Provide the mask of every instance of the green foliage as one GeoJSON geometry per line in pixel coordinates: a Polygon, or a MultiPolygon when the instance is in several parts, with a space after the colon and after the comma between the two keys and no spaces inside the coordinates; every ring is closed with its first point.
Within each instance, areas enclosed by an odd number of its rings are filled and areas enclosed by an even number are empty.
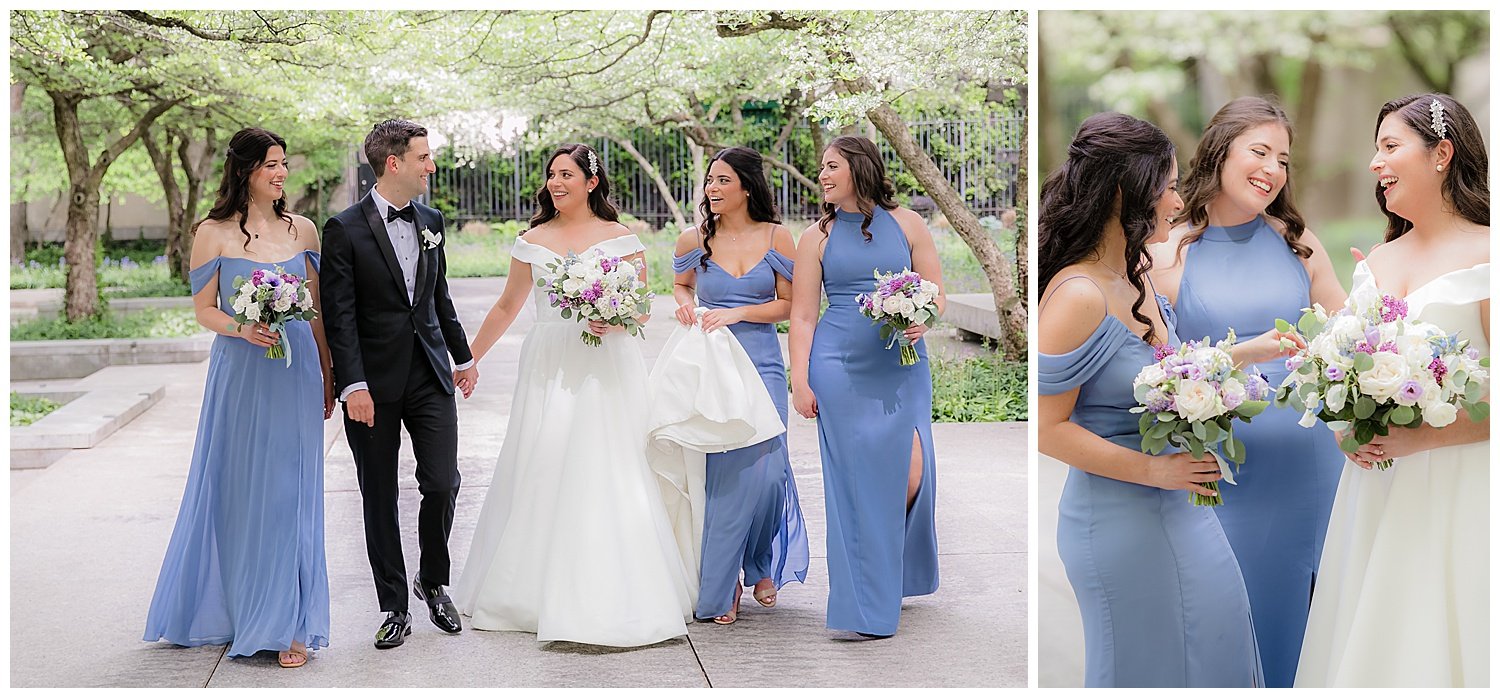
{"type": "Polygon", "coordinates": [[[1026,420],[1028,416],[1028,379],[1026,362],[1007,362],[997,353],[986,351],[978,355],[965,358],[955,358],[945,353],[930,353],[933,390],[932,418],[934,422],[980,422],[1026,420]]]}
{"type": "Polygon", "coordinates": [[[28,395],[10,391],[10,427],[27,426],[39,420],[61,407],[60,403],[39,395],[28,395]]]}
{"type": "Polygon", "coordinates": [[[197,322],[193,309],[150,309],[118,316],[107,314],[72,323],[62,319],[31,320],[11,326],[11,341],[85,339],[140,338],[159,338],[186,337],[206,332],[197,322]]]}
{"type": "MultiPolygon", "coordinates": [[[[109,251],[101,250],[97,269],[99,286],[106,298],[177,296],[187,296],[191,289],[172,275],[161,254],[160,243],[142,244],[132,241],[106,246],[109,251]]],[[[50,245],[28,251],[25,264],[11,266],[10,288],[18,289],[64,288],[66,267],[61,264],[61,246],[50,245]]]]}

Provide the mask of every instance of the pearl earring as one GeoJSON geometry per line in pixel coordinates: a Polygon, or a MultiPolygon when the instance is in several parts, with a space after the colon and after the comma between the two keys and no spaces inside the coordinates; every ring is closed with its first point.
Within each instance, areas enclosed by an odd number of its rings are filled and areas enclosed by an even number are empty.
{"type": "Polygon", "coordinates": [[[1441,163],[1436,166],[1436,170],[1439,172],[1443,171],[1444,167],[1441,163]]]}

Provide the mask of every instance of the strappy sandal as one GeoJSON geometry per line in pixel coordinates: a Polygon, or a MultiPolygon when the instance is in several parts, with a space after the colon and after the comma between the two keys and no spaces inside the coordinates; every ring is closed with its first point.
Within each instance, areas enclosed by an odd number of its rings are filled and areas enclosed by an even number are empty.
{"type": "Polygon", "coordinates": [[[308,660],[307,650],[305,648],[300,650],[296,649],[283,650],[278,653],[278,663],[283,668],[298,668],[304,666],[308,660]]]}
{"type": "Polygon", "coordinates": [[[729,613],[713,618],[713,623],[721,625],[728,625],[736,622],[740,603],[741,590],[737,588],[731,609],[729,613]]]}
{"type": "MultiPolygon", "coordinates": [[[[762,607],[771,608],[775,606],[777,599],[777,590],[773,583],[765,588],[760,588],[758,582],[753,593],[754,598],[762,607]]],[[[770,582],[769,577],[762,580],[762,582],[770,582]]]]}

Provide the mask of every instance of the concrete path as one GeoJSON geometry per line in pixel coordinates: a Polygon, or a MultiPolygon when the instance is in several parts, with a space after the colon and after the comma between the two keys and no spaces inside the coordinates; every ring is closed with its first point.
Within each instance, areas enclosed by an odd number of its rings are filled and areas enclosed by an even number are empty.
{"type": "Polygon", "coordinates": [[[1038,453],[1037,484],[1037,519],[1038,523],[1037,552],[1038,580],[1037,584],[1038,616],[1037,631],[1038,687],[1082,687],[1084,670],[1084,642],[1081,616],[1076,599],[1057,550],[1058,505],[1069,466],[1057,460],[1038,453]]]}
{"type": "MultiPolygon", "coordinates": [[[[82,381],[97,387],[166,382],[166,397],[146,413],[92,449],[71,454],[43,470],[11,471],[11,682],[13,686],[690,686],[1025,686],[1027,678],[1026,435],[1025,424],[933,425],[938,460],[938,514],[942,583],[936,595],[908,599],[896,637],[862,643],[825,629],[826,580],[823,501],[815,426],[794,416],[790,434],[791,454],[815,556],[806,584],[786,586],[775,609],[760,609],[747,597],[736,625],[692,624],[688,637],[628,651],[563,643],[538,644],[530,634],[465,631],[461,636],[443,636],[420,614],[405,647],[376,651],[370,643],[380,619],[365,552],[354,466],[337,417],[327,423],[326,538],[332,609],[331,645],[300,670],[280,670],[269,652],[245,659],[226,659],[223,647],[179,648],[140,640],[149,601],[186,480],[207,363],[109,367],[82,381]]],[[[455,573],[461,569],[505,430],[520,343],[531,320],[528,310],[481,366],[481,384],[473,399],[459,402],[461,471],[464,477],[451,544],[455,573]]],[[[504,279],[463,279],[452,282],[461,318],[475,332],[504,279]]],[[[416,482],[408,476],[401,501],[408,564],[415,562],[416,482]]],[[[669,312],[662,307],[645,346],[649,362],[664,343],[669,312]]],[[[409,444],[403,444],[403,464],[412,471],[409,444]]]]}

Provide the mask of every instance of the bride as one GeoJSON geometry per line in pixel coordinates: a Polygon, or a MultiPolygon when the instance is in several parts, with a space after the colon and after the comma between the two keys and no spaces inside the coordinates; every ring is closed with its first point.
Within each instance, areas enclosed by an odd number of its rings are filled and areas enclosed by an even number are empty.
{"type": "MultiPolygon", "coordinates": [[[[1395,428],[1363,447],[1345,465],[1336,496],[1296,678],[1296,686],[1489,686],[1489,423],[1462,416],[1445,428],[1395,428]],[[1390,470],[1371,470],[1373,463],[1394,457],[1390,470]]],[[[1376,154],[1370,166],[1377,179],[1376,198],[1389,220],[1385,241],[1354,272],[1355,291],[1372,284],[1382,293],[1406,299],[1409,318],[1429,322],[1469,340],[1479,355],[1488,355],[1489,271],[1488,152],[1470,112],[1447,95],[1427,94],[1390,101],[1377,119],[1376,154]]]]}
{"type": "Polygon", "coordinates": [[[504,442],[454,597],[476,629],[535,632],[538,641],[563,640],[605,646],[642,646],[686,634],[685,618],[693,611],[687,573],[646,455],[646,369],[638,341],[617,327],[591,322],[586,330],[603,338],[602,346],[592,347],[580,340],[580,323],[561,317],[536,282],[547,273],[546,266],[569,252],[622,257],[644,270],[643,244],[617,221],[617,211],[608,201],[609,183],[598,155],[585,145],[565,144],[551,154],[530,229],[515,241],[507,284],[476,335],[471,349],[480,361],[514,320],[529,295],[538,316],[522,346],[517,383],[504,442]]]}

